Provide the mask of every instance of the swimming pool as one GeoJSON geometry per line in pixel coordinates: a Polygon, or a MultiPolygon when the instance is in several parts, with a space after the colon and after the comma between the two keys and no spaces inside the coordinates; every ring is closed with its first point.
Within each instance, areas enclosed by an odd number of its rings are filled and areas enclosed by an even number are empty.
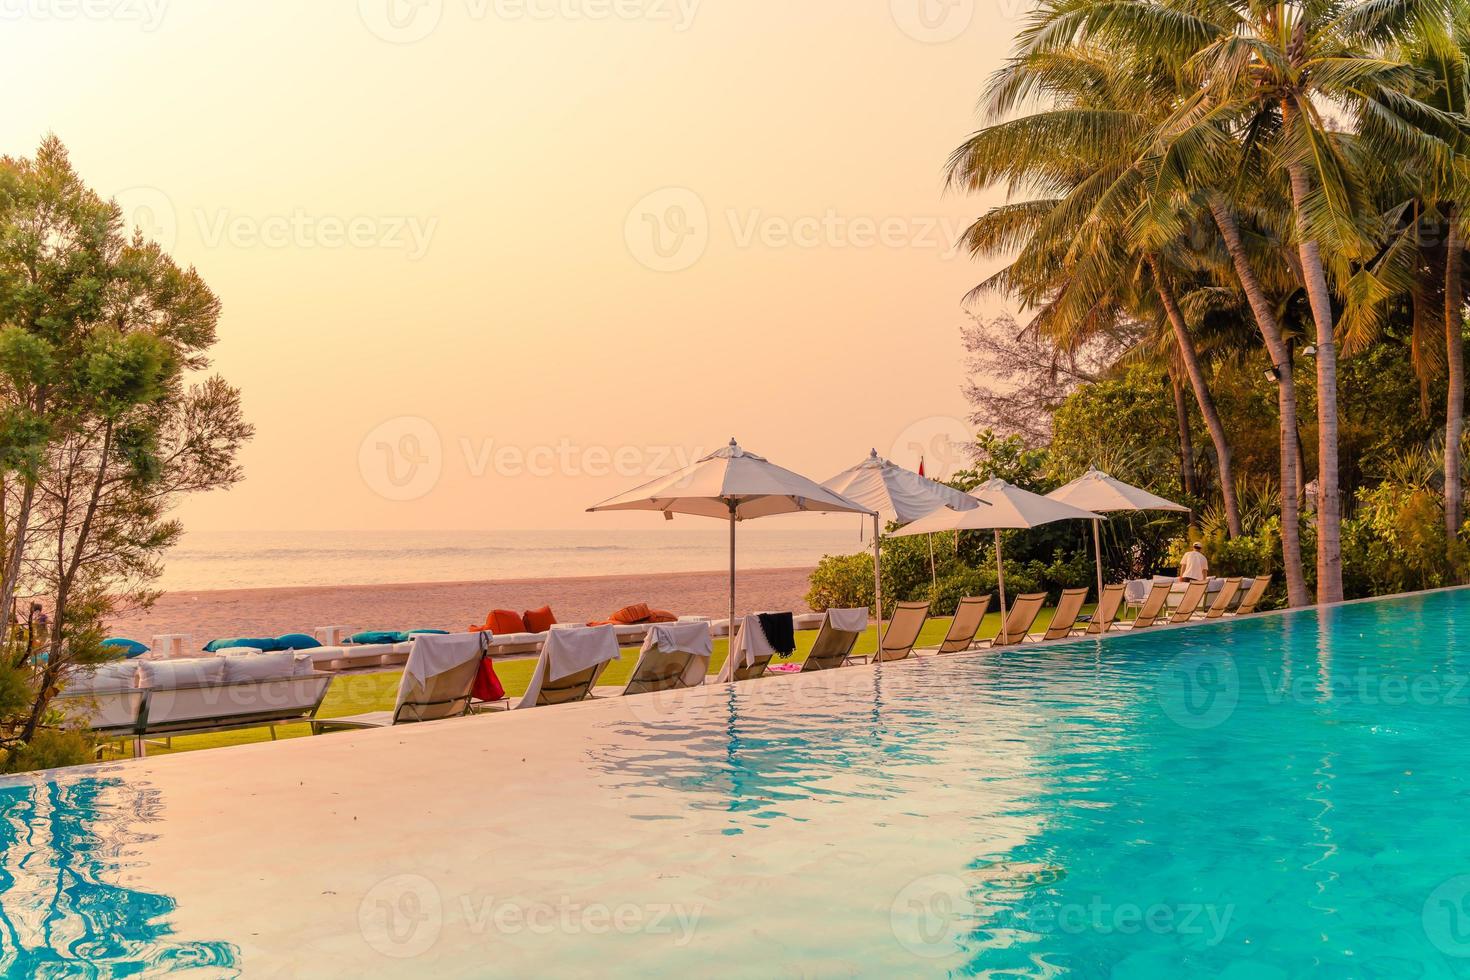
{"type": "Polygon", "coordinates": [[[0,946],[8,973],[49,958],[92,960],[111,970],[193,968],[201,975],[260,974],[480,976],[538,971],[567,975],[946,975],[1120,977],[1470,976],[1470,841],[1465,833],[1470,666],[1458,643],[1470,630],[1470,590],[1456,590],[1215,624],[771,680],[730,687],[146,760],[4,785],[5,845],[0,946]]]}

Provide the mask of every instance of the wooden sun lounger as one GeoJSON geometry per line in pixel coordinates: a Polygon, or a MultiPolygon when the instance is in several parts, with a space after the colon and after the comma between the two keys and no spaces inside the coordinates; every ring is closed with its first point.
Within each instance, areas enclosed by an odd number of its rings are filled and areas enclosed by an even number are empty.
{"type": "Polygon", "coordinates": [[[1038,642],[1059,639],[1069,636],[1075,627],[1083,604],[1088,593],[1087,588],[1065,589],[1061,594],[1051,622],[1043,633],[1029,635],[1027,638],[1038,642]]]}
{"type": "Polygon", "coordinates": [[[1045,593],[1022,594],[1015,598],[1001,629],[995,637],[985,645],[989,648],[994,648],[1019,644],[1023,642],[1038,617],[1047,597],[1045,593]]]}
{"type": "Polygon", "coordinates": [[[987,595],[978,597],[965,597],[960,599],[948,631],[944,639],[936,650],[939,654],[966,651],[974,646],[976,636],[991,603],[991,596],[987,595]]]}
{"type": "Polygon", "coordinates": [[[838,630],[832,627],[830,620],[824,618],[817,636],[807,657],[803,663],[801,673],[836,668],[846,664],[861,633],[838,630]]]}
{"type": "Polygon", "coordinates": [[[1130,622],[1117,624],[1114,628],[1131,629],[1141,629],[1150,627],[1166,613],[1166,604],[1172,588],[1172,580],[1165,582],[1155,582],[1135,618],[1130,622]]]}
{"type": "Polygon", "coordinates": [[[1238,577],[1225,579],[1214,600],[1206,611],[1202,613],[1196,613],[1196,618],[1211,619],[1219,618],[1224,615],[1235,598],[1240,588],[1242,579],[1238,577]]]}
{"type": "Polygon", "coordinates": [[[1104,587],[1102,594],[1090,620],[1084,629],[1074,629],[1074,635],[1097,635],[1108,631],[1116,621],[1126,593],[1126,587],[1122,584],[1109,584],[1104,587]]]}
{"type": "Polygon", "coordinates": [[[877,652],[870,656],[856,656],[852,658],[878,663],[898,661],[909,657],[927,619],[930,606],[928,602],[918,601],[898,602],[893,610],[893,614],[882,633],[877,652]]]}
{"type": "Polygon", "coordinates": [[[1202,580],[1189,583],[1184,590],[1179,603],[1169,618],[1170,623],[1178,624],[1190,621],[1198,609],[1206,594],[1209,585],[1208,580],[1202,580]]]}
{"type": "Polygon", "coordinates": [[[1271,580],[1271,575],[1264,575],[1256,578],[1235,611],[1234,615],[1246,615],[1254,612],[1262,598],[1271,580]]]}

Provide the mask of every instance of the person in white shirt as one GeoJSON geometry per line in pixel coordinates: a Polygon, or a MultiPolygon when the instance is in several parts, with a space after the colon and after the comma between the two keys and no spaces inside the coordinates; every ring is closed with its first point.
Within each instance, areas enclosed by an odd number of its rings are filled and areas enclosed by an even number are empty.
{"type": "Polygon", "coordinates": [[[1183,581],[1202,581],[1208,578],[1208,562],[1202,550],[1202,543],[1197,541],[1192,545],[1192,549],[1185,554],[1180,565],[1179,576],[1183,581]]]}

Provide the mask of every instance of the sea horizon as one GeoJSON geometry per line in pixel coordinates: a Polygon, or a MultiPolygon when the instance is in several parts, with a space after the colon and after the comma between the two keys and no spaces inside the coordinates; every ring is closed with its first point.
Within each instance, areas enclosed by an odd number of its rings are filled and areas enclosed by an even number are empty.
{"type": "MultiPolygon", "coordinates": [[[[198,592],[258,588],[294,588],[442,583],[716,571],[728,567],[728,530],[721,525],[707,528],[443,530],[190,531],[169,554],[158,587],[165,592],[198,592]]],[[[737,541],[738,569],[804,568],[813,566],[826,554],[850,554],[872,546],[856,525],[845,522],[828,529],[739,527],[737,541]]]]}

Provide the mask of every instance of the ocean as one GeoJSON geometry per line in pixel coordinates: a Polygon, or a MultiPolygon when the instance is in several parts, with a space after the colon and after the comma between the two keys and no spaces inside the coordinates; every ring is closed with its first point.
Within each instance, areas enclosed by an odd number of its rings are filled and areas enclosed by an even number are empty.
{"type": "MultiPolygon", "coordinates": [[[[431,531],[190,531],[165,560],[165,572],[157,586],[167,591],[442,582],[724,570],[728,561],[728,530],[721,525],[707,529],[431,531]]],[[[737,561],[741,569],[813,566],[824,554],[849,554],[871,546],[860,537],[856,522],[845,521],[828,529],[774,529],[741,525],[737,535],[737,561]]]]}

